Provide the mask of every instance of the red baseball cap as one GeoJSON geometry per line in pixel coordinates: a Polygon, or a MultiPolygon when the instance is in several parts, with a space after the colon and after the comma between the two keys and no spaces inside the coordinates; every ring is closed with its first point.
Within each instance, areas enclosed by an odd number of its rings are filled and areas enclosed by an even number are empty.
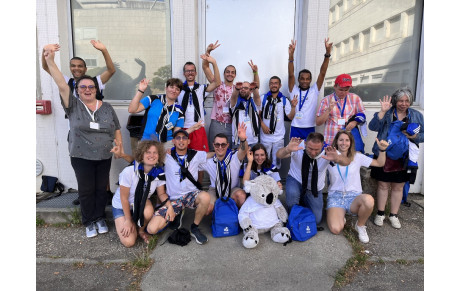
{"type": "Polygon", "coordinates": [[[350,75],[346,74],[342,74],[336,77],[335,84],[338,84],[340,88],[341,87],[351,87],[352,85],[352,80],[350,75]]]}

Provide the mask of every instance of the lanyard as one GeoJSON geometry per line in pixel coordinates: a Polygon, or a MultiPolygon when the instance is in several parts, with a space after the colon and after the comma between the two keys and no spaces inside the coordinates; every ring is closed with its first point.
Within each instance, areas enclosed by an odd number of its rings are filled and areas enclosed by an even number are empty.
{"type": "Polygon", "coordinates": [[[347,183],[347,179],[349,166],[346,166],[345,179],[343,177],[340,170],[339,164],[336,164],[338,171],[339,174],[344,184],[344,190],[345,192],[345,188],[347,183]]]}
{"type": "MultiPolygon", "coordinates": [[[[225,104],[227,104],[231,98],[231,94],[230,96],[227,100],[227,93],[226,95],[227,91],[227,87],[224,83],[224,90],[223,88],[224,94],[224,100],[225,104]]],[[[232,94],[233,92],[233,86],[231,88],[232,90],[232,94]]]]}
{"type": "Polygon", "coordinates": [[[223,161],[218,161],[218,162],[220,165],[220,171],[223,179],[224,176],[225,178],[226,168],[225,159],[225,157],[223,161]]]}
{"type": "Polygon", "coordinates": [[[243,101],[243,104],[245,108],[245,116],[247,117],[249,114],[249,101],[243,101]]]}
{"type": "Polygon", "coordinates": [[[168,117],[168,123],[170,119],[170,118],[174,112],[176,103],[173,103],[173,107],[172,108],[171,113],[169,112],[167,103],[166,101],[165,105],[168,117]]]}
{"type": "Polygon", "coordinates": [[[98,109],[99,100],[97,100],[96,107],[96,108],[93,113],[91,113],[87,106],[83,103],[84,102],[80,100],[82,99],[79,99],[80,101],[84,106],[91,118],[94,123],[95,121],[95,113],[98,109]]]}
{"type": "MultiPolygon", "coordinates": [[[[300,97],[299,107],[299,111],[300,111],[304,104],[307,98],[308,92],[309,94],[309,89],[307,89],[306,94],[305,93],[304,97],[302,101],[302,96],[300,96],[301,98],[300,97]]],[[[300,89],[300,93],[302,92],[300,89]]]]}
{"type": "Polygon", "coordinates": [[[340,107],[339,102],[337,99],[337,97],[335,93],[334,92],[334,97],[338,108],[342,118],[344,117],[344,111],[346,106],[347,98],[348,94],[345,98],[344,101],[343,108],[340,107]]]}

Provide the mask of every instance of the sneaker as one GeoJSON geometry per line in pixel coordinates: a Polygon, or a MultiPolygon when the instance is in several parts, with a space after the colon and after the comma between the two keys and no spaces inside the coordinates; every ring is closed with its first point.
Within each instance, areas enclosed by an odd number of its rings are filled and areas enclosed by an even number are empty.
{"type": "Polygon", "coordinates": [[[384,218],[385,220],[385,215],[379,215],[377,214],[374,219],[374,224],[378,226],[382,226],[383,224],[384,218]]]}
{"type": "Polygon", "coordinates": [[[202,244],[206,243],[208,241],[207,237],[203,234],[201,232],[198,227],[194,227],[196,228],[191,228],[191,236],[195,238],[196,242],[201,245],[202,244]]]}
{"type": "Polygon", "coordinates": [[[102,218],[96,221],[96,226],[99,234],[107,233],[108,231],[108,227],[105,221],[106,220],[102,218]]]}
{"type": "Polygon", "coordinates": [[[401,225],[397,216],[390,216],[389,219],[392,227],[396,229],[400,229],[401,227],[401,225]]]}
{"type": "Polygon", "coordinates": [[[364,226],[358,226],[356,222],[355,227],[355,229],[358,233],[359,240],[363,243],[367,243],[369,242],[369,238],[366,229],[368,227],[364,226]]]}
{"type": "Polygon", "coordinates": [[[182,224],[182,219],[184,214],[184,210],[182,210],[180,214],[176,215],[174,220],[168,224],[168,227],[173,230],[175,230],[181,228],[182,224]]]}
{"type": "Polygon", "coordinates": [[[90,225],[86,227],[86,236],[89,238],[97,236],[97,232],[95,223],[91,223],[90,225]]]}

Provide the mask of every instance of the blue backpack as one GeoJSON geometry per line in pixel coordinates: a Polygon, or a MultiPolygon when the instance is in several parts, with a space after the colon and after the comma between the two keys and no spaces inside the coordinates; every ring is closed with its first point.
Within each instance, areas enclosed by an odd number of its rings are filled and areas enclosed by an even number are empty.
{"type": "Polygon", "coordinates": [[[386,150],[386,154],[390,159],[395,160],[401,159],[407,155],[409,145],[408,143],[408,139],[401,131],[401,126],[403,125],[403,121],[398,120],[391,123],[387,139],[389,145],[386,150]]]}
{"type": "Polygon", "coordinates": [[[298,205],[294,205],[292,208],[288,217],[287,227],[290,231],[292,239],[298,241],[305,241],[316,235],[317,232],[316,219],[313,213],[309,208],[298,205]]]}
{"type": "Polygon", "coordinates": [[[211,225],[213,237],[222,237],[238,235],[240,230],[239,226],[238,217],[238,209],[236,204],[234,200],[230,198],[220,198],[216,200],[214,208],[212,215],[212,225],[211,225]]]}

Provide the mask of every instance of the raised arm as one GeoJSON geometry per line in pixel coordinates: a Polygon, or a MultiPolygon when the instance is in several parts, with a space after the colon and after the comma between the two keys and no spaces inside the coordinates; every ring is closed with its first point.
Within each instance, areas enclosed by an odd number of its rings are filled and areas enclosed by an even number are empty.
{"type": "Polygon", "coordinates": [[[238,82],[235,84],[235,88],[232,93],[231,98],[230,106],[233,107],[236,105],[240,89],[242,88],[243,84],[242,82],[238,82]]]}
{"type": "Polygon", "coordinates": [[[337,102],[336,101],[331,99],[328,105],[326,104],[327,100],[323,100],[321,104],[319,110],[320,114],[321,115],[316,117],[316,125],[319,126],[325,123],[329,117],[330,114],[337,102]],[[325,104],[322,103],[325,102],[325,104]]]}
{"type": "Polygon", "coordinates": [[[288,61],[288,86],[289,92],[292,92],[293,88],[295,84],[294,66],[293,61],[294,63],[294,54],[296,45],[296,41],[292,40],[291,39],[291,43],[289,46],[288,50],[289,54],[288,61]]]}
{"type": "Polygon", "coordinates": [[[201,57],[204,61],[203,62],[203,69],[205,69],[205,62],[208,62],[207,67],[208,73],[207,75],[205,71],[207,78],[210,71],[209,64],[210,63],[212,64],[214,72],[214,76],[210,80],[208,77],[208,81],[211,83],[206,87],[206,92],[211,92],[221,84],[220,74],[219,71],[216,61],[212,56],[204,54],[205,55],[201,55],[201,57]]]}
{"type": "Polygon", "coordinates": [[[60,45],[58,44],[48,44],[43,47],[42,56],[42,67],[47,73],[51,75],[44,55],[46,50],[51,51],[55,51],[53,52],[59,51],[60,47],[60,45]]]}
{"type": "MultiPolygon", "coordinates": [[[[211,83],[212,83],[214,79],[214,75],[210,69],[209,67],[209,63],[205,57],[204,59],[201,55],[200,57],[203,59],[202,64],[202,68],[208,81],[211,83]]],[[[212,51],[213,50],[220,46],[220,44],[218,44],[218,40],[214,43],[210,43],[207,48],[206,51],[205,55],[209,57],[212,51]]]]}
{"type": "Polygon", "coordinates": [[[325,76],[327,71],[328,66],[330,57],[330,53],[332,48],[333,43],[328,43],[329,39],[328,37],[326,40],[325,38],[325,47],[326,53],[325,53],[323,62],[321,66],[319,75],[318,76],[316,84],[317,84],[318,90],[320,90],[324,81],[325,76]]]}
{"type": "Polygon", "coordinates": [[[101,80],[103,84],[107,83],[116,71],[115,67],[106,47],[103,43],[98,40],[91,40],[91,45],[92,43],[93,47],[102,52],[104,59],[106,64],[107,70],[102,73],[101,76],[101,80]]]}
{"type": "Polygon", "coordinates": [[[291,121],[294,118],[296,109],[296,105],[298,104],[298,95],[294,95],[293,99],[290,101],[291,105],[291,110],[289,114],[287,116],[291,121]]]}
{"type": "Polygon", "coordinates": [[[377,138],[375,139],[380,151],[379,155],[376,161],[374,158],[369,166],[378,167],[382,167],[385,165],[386,157],[386,150],[389,145],[387,141],[383,140],[380,140],[380,142],[377,138]]]}
{"type": "Polygon", "coordinates": [[[326,153],[322,156],[321,157],[327,160],[332,161],[341,165],[342,166],[346,166],[350,164],[351,162],[350,158],[346,157],[348,156],[338,154],[337,150],[331,146],[327,146],[324,152],[326,153]]]}
{"type": "Polygon", "coordinates": [[[238,159],[241,161],[243,160],[245,156],[248,149],[247,138],[246,132],[246,128],[247,128],[244,122],[242,122],[238,124],[238,128],[237,132],[238,136],[240,142],[237,154],[238,159]]]}
{"type": "Polygon", "coordinates": [[[139,87],[129,105],[128,110],[129,113],[137,113],[141,111],[146,110],[145,109],[144,105],[139,101],[141,100],[144,93],[147,88],[148,84],[151,81],[145,78],[139,82],[139,87]]]}
{"type": "Polygon", "coordinates": [[[251,87],[253,90],[253,98],[256,105],[259,106],[261,105],[261,101],[259,91],[260,83],[258,71],[258,66],[253,63],[252,58],[248,63],[250,66],[253,72],[253,82],[251,83],[251,87]]]}
{"type": "Polygon", "coordinates": [[[298,150],[303,148],[299,147],[299,146],[302,141],[302,139],[296,137],[292,137],[288,145],[278,150],[276,154],[277,158],[282,159],[290,157],[292,152],[298,151],[298,150]]]}
{"type": "Polygon", "coordinates": [[[243,177],[243,186],[245,182],[250,180],[250,176],[253,160],[253,152],[249,150],[247,153],[247,160],[248,160],[247,164],[243,177]]]}
{"type": "Polygon", "coordinates": [[[69,99],[70,89],[68,85],[65,80],[64,76],[58,68],[54,61],[55,51],[53,50],[46,50],[44,53],[44,57],[48,67],[51,76],[57,85],[65,108],[68,108],[69,104],[69,99]]]}

